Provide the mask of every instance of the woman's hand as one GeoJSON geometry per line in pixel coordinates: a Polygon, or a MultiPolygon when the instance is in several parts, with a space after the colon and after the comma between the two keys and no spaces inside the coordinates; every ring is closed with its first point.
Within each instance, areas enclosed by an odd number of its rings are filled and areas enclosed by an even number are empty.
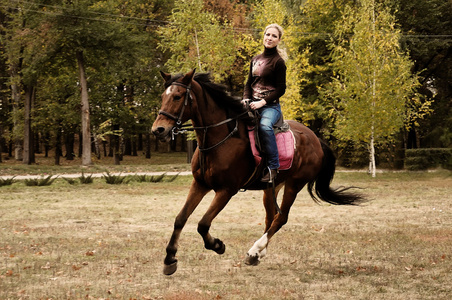
{"type": "Polygon", "coordinates": [[[244,108],[248,109],[249,105],[251,101],[250,99],[242,99],[241,102],[244,108]]]}
{"type": "Polygon", "coordinates": [[[250,103],[250,108],[254,110],[256,110],[266,105],[266,101],[265,100],[261,100],[259,101],[254,101],[250,103]]]}

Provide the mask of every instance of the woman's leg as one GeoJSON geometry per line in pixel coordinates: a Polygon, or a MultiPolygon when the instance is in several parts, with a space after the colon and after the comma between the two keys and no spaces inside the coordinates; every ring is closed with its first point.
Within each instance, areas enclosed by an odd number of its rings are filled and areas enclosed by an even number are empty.
{"type": "Polygon", "coordinates": [[[268,106],[263,107],[260,111],[261,117],[259,129],[261,139],[263,148],[267,156],[267,163],[269,168],[273,170],[278,169],[280,165],[279,162],[278,150],[275,135],[273,129],[273,125],[277,123],[281,116],[281,110],[279,104],[278,105],[268,106]]]}

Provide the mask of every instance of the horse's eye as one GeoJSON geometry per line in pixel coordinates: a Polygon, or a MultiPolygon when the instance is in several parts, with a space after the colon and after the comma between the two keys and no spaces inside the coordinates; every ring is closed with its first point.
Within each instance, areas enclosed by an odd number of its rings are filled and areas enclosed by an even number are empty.
{"type": "Polygon", "coordinates": [[[174,96],[174,98],[172,98],[176,101],[179,101],[181,98],[181,96],[174,96]]]}

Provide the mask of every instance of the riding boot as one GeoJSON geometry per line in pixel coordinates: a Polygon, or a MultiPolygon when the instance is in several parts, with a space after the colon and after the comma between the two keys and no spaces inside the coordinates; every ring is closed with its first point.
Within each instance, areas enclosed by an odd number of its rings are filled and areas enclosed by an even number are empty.
{"type": "Polygon", "coordinates": [[[277,175],[278,170],[276,169],[268,169],[268,171],[263,177],[261,180],[261,182],[263,182],[272,183],[276,177],[277,175]]]}

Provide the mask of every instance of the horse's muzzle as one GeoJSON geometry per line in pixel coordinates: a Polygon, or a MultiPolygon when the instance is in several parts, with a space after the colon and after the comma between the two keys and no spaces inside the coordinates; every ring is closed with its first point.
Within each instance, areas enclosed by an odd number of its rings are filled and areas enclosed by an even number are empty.
{"type": "Polygon", "coordinates": [[[172,128],[168,128],[159,126],[152,128],[152,132],[156,137],[162,141],[168,142],[171,138],[171,136],[172,128]]]}

